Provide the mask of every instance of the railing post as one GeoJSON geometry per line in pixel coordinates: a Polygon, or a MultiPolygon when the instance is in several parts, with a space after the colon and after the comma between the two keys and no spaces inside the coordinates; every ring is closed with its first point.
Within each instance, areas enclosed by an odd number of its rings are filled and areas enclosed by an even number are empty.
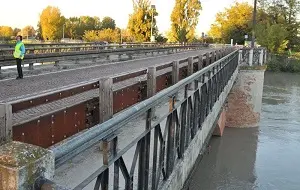
{"type": "Polygon", "coordinates": [[[27,69],[32,70],[33,70],[33,63],[29,63],[29,68],[27,69]]]}
{"type": "MultiPolygon", "coordinates": [[[[172,83],[173,85],[177,83],[179,80],[179,62],[177,61],[173,61],[172,68],[172,83]]],[[[177,99],[178,95],[176,92],[175,99],[177,99]]]]}
{"type": "MultiPolygon", "coordinates": [[[[191,76],[193,73],[193,57],[189,57],[188,60],[188,76],[191,76]]],[[[192,87],[192,84],[189,84],[189,89],[193,88],[192,87]]]]}
{"type": "Polygon", "coordinates": [[[267,62],[267,49],[264,49],[264,64],[268,63],[267,62]]]}
{"type": "Polygon", "coordinates": [[[102,123],[112,118],[113,114],[113,92],[112,87],[113,83],[112,78],[103,78],[99,80],[99,118],[99,122],[102,123]]]}
{"type": "Polygon", "coordinates": [[[242,54],[242,50],[239,50],[239,53],[238,64],[241,64],[243,59],[242,54]]]}
{"type": "Polygon", "coordinates": [[[252,66],[253,64],[253,49],[250,49],[249,52],[249,63],[248,61],[249,66],[252,66]]]}
{"type": "Polygon", "coordinates": [[[210,53],[208,53],[210,52],[206,53],[206,62],[205,66],[208,66],[210,63],[210,53]]]}
{"type": "Polygon", "coordinates": [[[215,62],[215,51],[212,51],[211,54],[211,64],[215,62]]]}
{"type": "Polygon", "coordinates": [[[264,51],[262,48],[260,51],[259,61],[259,65],[263,65],[264,57],[264,51]]]}
{"type": "MultiPolygon", "coordinates": [[[[99,123],[102,123],[112,118],[113,116],[113,92],[112,87],[113,83],[112,78],[103,78],[99,80],[99,123]]],[[[100,145],[100,150],[103,150],[103,143],[101,140],[100,145]]]]}
{"type": "MultiPolygon", "coordinates": [[[[155,95],[156,93],[156,67],[150,67],[148,68],[147,79],[147,98],[149,98],[155,95]]],[[[151,118],[155,117],[155,109],[153,106],[151,113],[151,118]]]]}
{"type": "Polygon", "coordinates": [[[7,142],[12,140],[12,106],[8,104],[0,104],[0,145],[1,145],[7,142]]]}

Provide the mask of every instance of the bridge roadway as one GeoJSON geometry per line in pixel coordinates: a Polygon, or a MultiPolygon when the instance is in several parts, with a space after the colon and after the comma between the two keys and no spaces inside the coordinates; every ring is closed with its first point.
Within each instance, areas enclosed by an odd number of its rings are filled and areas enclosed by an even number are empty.
{"type": "Polygon", "coordinates": [[[7,102],[47,92],[50,92],[67,86],[71,86],[82,82],[86,82],[95,79],[107,76],[110,76],[139,69],[170,62],[180,59],[199,55],[199,54],[208,52],[214,49],[206,49],[204,50],[195,50],[168,55],[159,56],[150,58],[139,59],[121,62],[111,63],[81,68],[72,69],[58,72],[25,77],[21,80],[9,79],[0,81],[0,102],[7,102]]]}

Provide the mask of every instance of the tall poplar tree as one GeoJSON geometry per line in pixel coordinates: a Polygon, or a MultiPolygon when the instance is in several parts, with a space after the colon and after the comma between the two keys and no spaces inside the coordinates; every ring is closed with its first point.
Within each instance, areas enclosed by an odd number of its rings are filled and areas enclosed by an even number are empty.
{"type": "Polygon", "coordinates": [[[174,38],[179,42],[183,42],[192,41],[195,37],[195,30],[198,23],[198,17],[200,16],[200,12],[202,8],[201,6],[201,2],[198,0],[176,0],[174,8],[171,15],[171,23],[172,21],[170,35],[174,38]]]}

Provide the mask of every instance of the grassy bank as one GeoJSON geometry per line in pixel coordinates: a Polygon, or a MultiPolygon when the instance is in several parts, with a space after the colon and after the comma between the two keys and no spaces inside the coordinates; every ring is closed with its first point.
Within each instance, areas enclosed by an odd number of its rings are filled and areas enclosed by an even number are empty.
{"type": "Polygon", "coordinates": [[[286,55],[271,55],[271,58],[268,64],[267,71],[278,72],[287,72],[296,73],[300,73],[300,53],[298,52],[299,53],[294,53],[294,54],[290,56],[286,55]]]}

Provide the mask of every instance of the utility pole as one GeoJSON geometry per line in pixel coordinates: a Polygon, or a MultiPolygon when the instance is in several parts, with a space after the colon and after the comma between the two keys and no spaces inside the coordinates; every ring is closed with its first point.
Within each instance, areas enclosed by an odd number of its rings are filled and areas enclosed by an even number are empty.
{"type": "Polygon", "coordinates": [[[254,4],[253,17],[253,22],[252,35],[251,48],[254,48],[255,40],[255,35],[256,21],[257,7],[257,0],[254,0],[254,4]]]}

